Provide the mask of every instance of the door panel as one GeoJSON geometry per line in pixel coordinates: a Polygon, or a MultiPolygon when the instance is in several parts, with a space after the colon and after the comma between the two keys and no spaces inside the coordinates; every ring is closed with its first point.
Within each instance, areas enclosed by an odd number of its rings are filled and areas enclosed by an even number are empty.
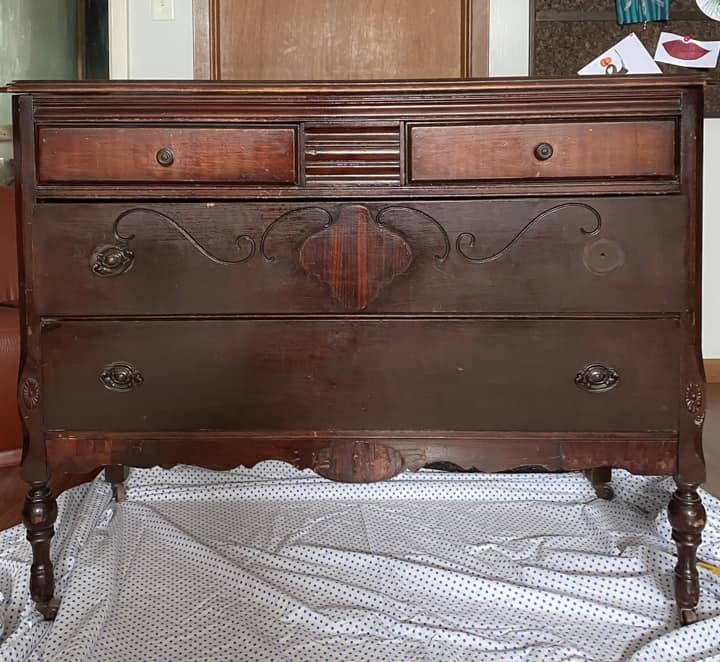
{"type": "Polygon", "coordinates": [[[488,0],[296,0],[211,0],[200,2],[195,2],[196,77],[232,80],[327,80],[427,78],[451,78],[487,75],[487,44],[488,0]]]}

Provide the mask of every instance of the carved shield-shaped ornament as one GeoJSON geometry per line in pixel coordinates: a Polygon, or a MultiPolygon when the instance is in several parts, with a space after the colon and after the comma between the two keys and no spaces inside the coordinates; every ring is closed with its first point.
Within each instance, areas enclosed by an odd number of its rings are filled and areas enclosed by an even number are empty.
{"type": "Polygon", "coordinates": [[[341,208],[338,218],[326,228],[308,238],[301,247],[299,259],[302,267],[330,287],[333,297],[347,307],[358,311],[365,309],[391,280],[408,269],[413,259],[412,251],[403,237],[374,221],[368,209],[361,205],[348,205],[341,208]]]}

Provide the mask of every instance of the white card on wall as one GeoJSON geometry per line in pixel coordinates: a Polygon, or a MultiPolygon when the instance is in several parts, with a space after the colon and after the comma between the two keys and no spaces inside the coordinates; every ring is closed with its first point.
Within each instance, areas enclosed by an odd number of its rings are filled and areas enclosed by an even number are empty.
{"type": "Polygon", "coordinates": [[[655,61],[672,64],[683,67],[714,68],[717,64],[720,51],[720,41],[699,41],[689,37],[661,31],[656,50],[655,61]]]}
{"type": "Polygon", "coordinates": [[[579,71],[578,75],[607,75],[630,74],[658,74],[662,72],[635,33],[632,33],[603,53],[579,71]]]}

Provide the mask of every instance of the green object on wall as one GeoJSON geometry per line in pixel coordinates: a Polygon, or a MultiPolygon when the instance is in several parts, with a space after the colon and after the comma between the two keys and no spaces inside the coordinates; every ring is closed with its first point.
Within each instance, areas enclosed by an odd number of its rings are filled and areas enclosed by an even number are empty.
{"type": "Polygon", "coordinates": [[[667,21],[669,18],[669,6],[670,0],[616,0],[616,5],[617,21],[620,25],[636,23],[644,23],[652,21],[667,21]]]}
{"type": "MultiPolygon", "coordinates": [[[[77,79],[77,0],[0,0],[0,84],[18,79],[77,79]]],[[[11,123],[11,107],[9,95],[0,95],[0,126],[11,123]]]]}

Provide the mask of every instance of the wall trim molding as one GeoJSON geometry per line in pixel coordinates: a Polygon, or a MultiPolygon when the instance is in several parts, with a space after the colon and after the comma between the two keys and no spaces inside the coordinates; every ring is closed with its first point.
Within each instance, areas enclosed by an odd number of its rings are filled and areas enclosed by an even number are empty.
{"type": "Polygon", "coordinates": [[[490,23],[490,0],[463,0],[461,11],[461,76],[465,78],[482,77],[488,76],[489,70],[489,45],[490,23]]]}
{"type": "Polygon", "coordinates": [[[532,23],[531,17],[533,8],[532,0],[489,0],[489,51],[488,76],[528,76],[531,69],[532,55],[532,39],[531,35],[532,23]]]}
{"type": "Polygon", "coordinates": [[[129,40],[128,17],[128,0],[108,0],[108,14],[109,72],[111,79],[129,79],[129,40]]]}
{"type": "Polygon", "coordinates": [[[194,78],[201,80],[211,79],[209,58],[210,48],[209,42],[210,34],[210,4],[211,0],[192,0],[193,29],[193,64],[194,78]]]}
{"type": "Polygon", "coordinates": [[[0,452],[0,468],[11,467],[20,465],[22,460],[22,449],[15,450],[7,451],[0,452]]]}
{"type": "Polygon", "coordinates": [[[219,0],[192,0],[193,28],[193,58],[194,78],[202,80],[220,80],[220,75],[219,21],[220,15],[219,0]]]}
{"type": "Polygon", "coordinates": [[[704,366],[706,377],[706,381],[709,383],[720,383],[720,359],[704,359],[704,366]]]}

